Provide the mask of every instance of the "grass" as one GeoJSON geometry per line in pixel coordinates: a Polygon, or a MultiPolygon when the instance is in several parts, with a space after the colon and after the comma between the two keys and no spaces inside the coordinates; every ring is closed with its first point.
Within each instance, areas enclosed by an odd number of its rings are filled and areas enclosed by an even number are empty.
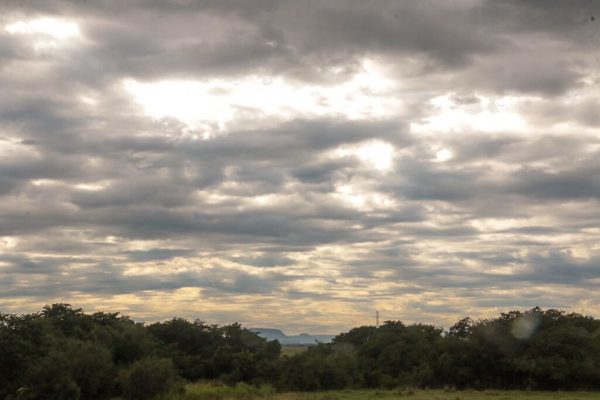
{"type": "Polygon", "coordinates": [[[545,400],[549,399],[564,400],[583,400],[600,399],[600,393],[594,392],[546,392],[524,391],[476,391],[472,390],[460,391],[428,390],[412,390],[350,390],[310,393],[285,393],[276,395],[274,400],[396,400],[400,399],[421,400],[545,400]]]}
{"type": "Polygon", "coordinates": [[[282,355],[292,356],[299,353],[306,351],[307,347],[309,346],[293,345],[289,345],[291,346],[282,346],[282,347],[281,351],[282,355]]]}
{"type": "Polygon", "coordinates": [[[247,400],[272,399],[275,394],[275,390],[270,385],[264,385],[258,387],[242,383],[232,386],[228,386],[210,382],[203,382],[186,385],[184,393],[171,394],[167,396],[164,396],[157,400],[247,400]]]}
{"type": "Polygon", "coordinates": [[[298,392],[276,393],[274,389],[268,385],[256,387],[242,383],[232,387],[210,383],[197,383],[187,385],[184,393],[175,394],[161,398],[160,400],[259,400],[263,399],[270,400],[398,400],[402,399],[409,400],[546,400],[550,399],[561,400],[585,400],[600,399],[600,392],[549,392],[527,391],[499,391],[491,390],[483,391],[467,390],[463,391],[445,390],[418,390],[406,389],[384,390],[347,390],[316,392],[298,392]]]}

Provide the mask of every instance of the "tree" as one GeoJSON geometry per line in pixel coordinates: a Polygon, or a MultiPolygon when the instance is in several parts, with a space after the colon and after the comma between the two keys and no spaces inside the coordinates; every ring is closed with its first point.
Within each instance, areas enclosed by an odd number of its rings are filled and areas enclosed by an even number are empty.
{"type": "Polygon", "coordinates": [[[120,382],[122,389],[122,395],[124,399],[131,400],[145,400],[166,393],[178,391],[182,390],[182,384],[171,360],[162,358],[147,357],[137,361],[123,371],[120,376],[120,382]]]}

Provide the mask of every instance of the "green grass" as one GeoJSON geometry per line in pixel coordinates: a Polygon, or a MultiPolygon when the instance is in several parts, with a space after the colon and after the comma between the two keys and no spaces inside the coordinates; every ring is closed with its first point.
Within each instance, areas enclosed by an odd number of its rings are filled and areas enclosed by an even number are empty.
{"type": "Polygon", "coordinates": [[[184,393],[161,398],[160,400],[259,400],[263,399],[272,400],[398,400],[402,399],[409,400],[545,400],[549,399],[564,400],[585,400],[600,399],[600,392],[549,392],[527,391],[480,391],[468,390],[464,391],[444,390],[418,390],[406,389],[384,390],[349,390],[314,392],[310,393],[300,392],[277,393],[269,386],[256,387],[244,384],[239,384],[233,387],[225,386],[213,383],[188,384],[184,393]]]}
{"type": "MultiPolygon", "coordinates": [[[[299,397],[287,399],[292,400],[387,400],[400,399],[423,400],[535,400],[550,399],[571,400],[600,399],[600,393],[578,392],[539,392],[517,391],[455,391],[433,390],[351,390],[349,391],[337,391],[312,394],[310,398],[305,394],[292,394],[299,397]]],[[[280,396],[290,396],[284,394],[280,396]]]]}
{"type": "Polygon", "coordinates": [[[524,391],[476,391],[472,390],[462,391],[427,390],[412,390],[351,390],[324,392],[310,394],[302,393],[287,393],[276,395],[274,400],[397,400],[401,399],[412,400],[544,400],[548,399],[567,400],[583,400],[600,399],[600,392],[546,392],[524,391]]]}
{"type": "Polygon", "coordinates": [[[290,356],[306,351],[306,349],[309,347],[307,346],[293,345],[295,346],[282,346],[281,352],[285,357],[285,355],[290,356]]]}
{"type": "Polygon", "coordinates": [[[240,383],[235,386],[228,386],[210,382],[203,382],[186,385],[184,393],[174,394],[161,397],[160,400],[246,400],[271,399],[275,395],[275,391],[271,386],[265,385],[258,387],[242,383],[240,383]]]}

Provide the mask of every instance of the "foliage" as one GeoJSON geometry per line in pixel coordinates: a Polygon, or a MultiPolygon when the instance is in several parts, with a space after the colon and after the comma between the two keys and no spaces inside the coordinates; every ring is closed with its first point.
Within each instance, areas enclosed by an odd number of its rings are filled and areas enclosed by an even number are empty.
{"type": "Polygon", "coordinates": [[[0,314],[0,399],[14,398],[25,399],[105,399],[121,394],[129,398],[136,398],[138,389],[141,393],[154,393],[157,382],[175,382],[181,377],[190,380],[220,378],[231,383],[242,381],[257,383],[273,379],[276,375],[274,365],[282,350],[278,342],[268,342],[237,324],[220,327],[206,325],[199,321],[191,322],[179,318],[146,326],[116,313],[99,312],[88,314],[67,304],[54,304],[43,308],[39,313],[19,315],[0,314]]]}
{"type": "Polygon", "coordinates": [[[387,321],[379,327],[368,326],[358,327],[337,336],[332,343],[309,346],[305,350],[282,353],[280,344],[276,341],[269,342],[238,324],[218,326],[178,318],[148,325],[137,323],[117,313],[86,313],[64,303],[44,307],[39,313],[18,315],[0,314],[0,399],[92,399],[106,399],[117,396],[133,399],[158,395],[213,400],[262,396],[257,390],[308,391],[369,388],[425,388],[563,390],[600,390],[600,320],[587,316],[555,310],[510,311],[495,318],[480,320],[462,319],[447,330],[424,324],[406,325],[400,321],[387,321]],[[171,389],[177,389],[182,379],[192,382],[217,379],[230,386],[193,385],[184,393],[165,393],[171,389]]]}
{"type": "Polygon", "coordinates": [[[159,395],[176,391],[181,387],[179,378],[171,360],[162,358],[147,357],[137,361],[123,371],[120,376],[120,382],[122,389],[122,395],[125,400],[142,400],[151,399],[159,395]]]}
{"type": "Polygon", "coordinates": [[[222,385],[211,383],[198,383],[187,386],[183,395],[175,396],[177,398],[181,398],[187,400],[248,400],[256,398],[262,398],[274,396],[275,392],[272,386],[268,385],[255,386],[244,383],[239,383],[234,386],[222,385]]]}

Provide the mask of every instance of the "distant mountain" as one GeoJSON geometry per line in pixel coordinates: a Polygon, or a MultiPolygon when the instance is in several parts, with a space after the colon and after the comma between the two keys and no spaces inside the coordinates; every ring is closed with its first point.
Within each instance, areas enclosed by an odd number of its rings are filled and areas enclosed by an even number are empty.
{"type": "Polygon", "coordinates": [[[268,340],[278,340],[281,345],[314,345],[318,342],[325,343],[331,342],[335,335],[313,335],[305,333],[298,335],[294,335],[288,336],[278,329],[268,328],[250,328],[249,330],[268,340]]]}

